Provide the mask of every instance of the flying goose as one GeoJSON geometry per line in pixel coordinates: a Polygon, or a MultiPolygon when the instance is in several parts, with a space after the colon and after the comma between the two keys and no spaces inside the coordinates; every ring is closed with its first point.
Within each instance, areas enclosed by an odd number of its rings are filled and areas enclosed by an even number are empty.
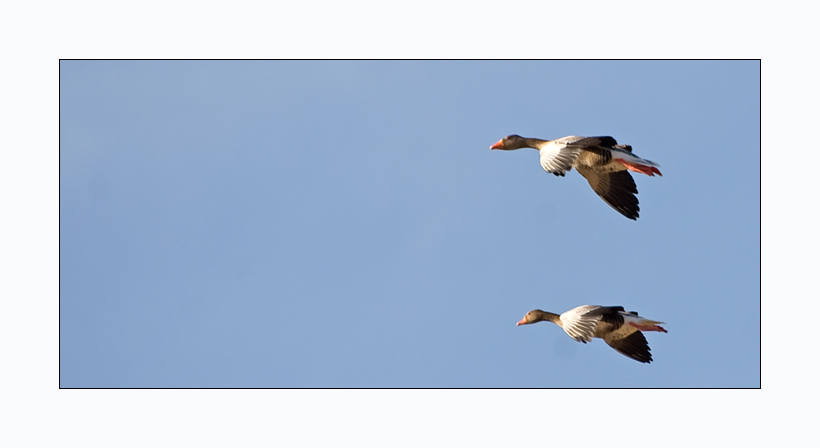
{"type": "Polygon", "coordinates": [[[623,355],[643,363],[650,363],[652,358],[648,344],[642,332],[649,331],[668,332],[659,325],[664,323],[643,318],[635,312],[625,312],[622,306],[611,306],[583,305],[559,315],[537,309],[529,312],[518,322],[517,326],[536,323],[542,321],[549,321],[561,326],[568,335],[577,341],[585,343],[591,341],[593,337],[603,339],[611,347],[623,355]]]}
{"type": "Polygon", "coordinates": [[[608,204],[627,218],[635,220],[639,217],[639,210],[636,185],[628,171],[640,172],[649,176],[661,175],[658,164],[634,155],[630,145],[618,145],[614,138],[608,136],[590,137],[567,136],[554,140],[543,140],[535,138],[524,138],[518,135],[508,135],[492,145],[489,149],[512,150],[523,148],[532,148],[540,151],[540,162],[544,170],[557,176],[564,176],[566,172],[574,168],[587,180],[594,191],[608,204]]]}

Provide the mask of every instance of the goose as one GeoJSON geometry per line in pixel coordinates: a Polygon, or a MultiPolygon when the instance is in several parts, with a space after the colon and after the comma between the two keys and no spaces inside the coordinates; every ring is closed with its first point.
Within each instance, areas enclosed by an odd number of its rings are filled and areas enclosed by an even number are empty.
{"type": "Polygon", "coordinates": [[[649,331],[668,332],[660,325],[665,323],[647,319],[639,316],[637,312],[625,312],[622,306],[613,306],[582,305],[559,315],[537,309],[529,312],[518,322],[516,326],[531,324],[543,321],[549,321],[561,326],[568,335],[577,341],[585,343],[591,341],[593,337],[602,339],[611,347],[620,353],[630,358],[643,363],[650,363],[652,358],[648,344],[642,332],[649,331]]]}
{"type": "Polygon", "coordinates": [[[636,185],[629,171],[641,173],[651,176],[661,175],[658,164],[632,154],[631,146],[618,144],[614,138],[608,136],[592,137],[567,136],[554,140],[545,140],[534,138],[525,138],[518,135],[508,135],[492,145],[489,149],[512,150],[524,148],[532,148],[540,151],[540,163],[544,170],[557,176],[563,176],[574,167],[587,180],[594,191],[610,206],[627,218],[635,220],[639,217],[639,210],[636,185]]]}

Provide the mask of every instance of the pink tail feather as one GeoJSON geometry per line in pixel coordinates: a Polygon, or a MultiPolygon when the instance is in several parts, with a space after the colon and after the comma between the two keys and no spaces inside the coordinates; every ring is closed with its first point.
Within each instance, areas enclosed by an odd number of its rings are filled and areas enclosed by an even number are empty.
{"type": "Polygon", "coordinates": [[[625,166],[628,170],[645,174],[652,177],[656,174],[662,176],[661,172],[655,167],[651,166],[636,164],[631,164],[622,160],[617,160],[625,166]]]}
{"type": "Polygon", "coordinates": [[[628,323],[638,329],[642,331],[656,331],[665,333],[669,333],[665,329],[658,325],[640,325],[633,322],[628,323]]]}

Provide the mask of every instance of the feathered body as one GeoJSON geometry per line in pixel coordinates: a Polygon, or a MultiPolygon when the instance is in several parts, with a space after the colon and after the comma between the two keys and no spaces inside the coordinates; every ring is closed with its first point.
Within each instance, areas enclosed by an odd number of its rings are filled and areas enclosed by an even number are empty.
{"type": "Polygon", "coordinates": [[[568,136],[553,140],[545,140],[509,135],[490,147],[491,149],[512,150],[524,148],[532,148],[540,151],[540,163],[544,170],[557,176],[563,176],[574,168],[587,180],[594,191],[609,205],[628,218],[635,220],[639,215],[639,210],[636,185],[628,171],[639,172],[650,176],[661,175],[658,164],[634,155],[630,145],[620,145],[613,137],[588,137],[568,136]]]}
{"type": "Polygon", "coordinates": [[[642,331],[657,331],[667,333],[660,325],[664,323],[640,317],[637,312],[626,312],[622,306],[611,306],[584,305],[568,311],[560,315],[540,310],[532,310],[516,325],[524,325],[544,321],[549,321],[561,326],[570,337],[577,341],[586,343],[595,338],[601,338],[612,348],[626,356],[641,362],[648,363],[652,361],[650,349],[642,331]]]}

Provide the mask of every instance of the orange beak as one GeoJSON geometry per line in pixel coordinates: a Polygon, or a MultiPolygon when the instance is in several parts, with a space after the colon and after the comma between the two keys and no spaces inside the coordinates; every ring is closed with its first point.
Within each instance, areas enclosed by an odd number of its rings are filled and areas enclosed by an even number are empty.
{"type": "Polygon", "coordinates": [[[491,146],[490,149],[503,149],[504,147],[503,140],[504,139],[500,140],[491,146]]]}
{"type": "Polygon", "coordinates": [[[528,322],[526,320],[526,316],[520,320],[516,325],[517,326],[528,324],[528,322]]]}

